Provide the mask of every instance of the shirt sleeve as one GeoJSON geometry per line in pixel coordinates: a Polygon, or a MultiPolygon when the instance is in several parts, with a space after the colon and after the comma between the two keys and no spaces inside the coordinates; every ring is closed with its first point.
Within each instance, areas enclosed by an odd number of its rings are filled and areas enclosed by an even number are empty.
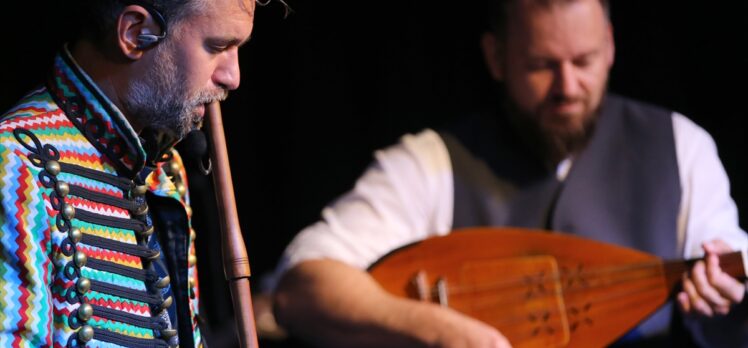
{"type": "Polygon", "coordinates": [[[433,236],[446,234],[451,230],[453,198],[451,164],[446,147],[437,133],[431,130],[425,130],[418,134],[404,136],[399,144],[375,153],[375,160],[351,190],[322,211],[322,219],[299,233],[286,249],[279,266],[278,275],[294,265],[305,260],[326,258],[340,261],[359,268],[364,269],[390,251],[402,246],[433,236]]]}
{"type": "Polygon", "coordinates": [[[682,192],[682,197],[678,225],[678,241],[685,258],[699,257],[703,255],[702,242],[720,238],[736,250],[742,250],[748,247],[748,238],[738,223],[738,213],[736,205],[730,195],[730,184],[724,168],[719,158],[715,143],[707,132],[682,115],[673,113],[673,124],[682,192]]]}
{"type": "MultiPolygon", "coordinates": [[[[748,245],[746,234],[738,225],[738,215],[736,205],[730,196],[729,180],[718,156],[716,145],[707,132],[682,115],[674,114],[673,122],[682,188],[682,204],[678,223],[679,229],[679,238],[685,259],[703,256],[702,242],[720,238],[736,250],[745,250],[748,245]]],[[[691,333],[694,340],[699,346],[710,347],[744,347],[748,345],[748,299],[733,307],[727,316],[717,316],[713,318],[705,318],[697,316],[685,316],[684,323],[691,333]]]]}
{"type": "MultiPolygon", "coordinates": [[[[5,147],[0,141],[0,222],[0,309],[0,347],[31,347],[52,346],[52,299],[50,293],[52,274],[52,264],[48,253],[51,244],[49,220],[45,200],[37,178],[38,171],[30,167],[28,162],[16,155],[13,148],[5,147]]],[[[6,136],[9,132],[0,133],[0,138],[6,136]]]]}

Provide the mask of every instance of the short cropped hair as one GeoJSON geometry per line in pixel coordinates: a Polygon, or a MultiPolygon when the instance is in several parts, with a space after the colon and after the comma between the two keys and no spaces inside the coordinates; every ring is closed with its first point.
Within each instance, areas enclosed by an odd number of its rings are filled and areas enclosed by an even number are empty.
{"type": "MultiPolygon", "coordinates": [[[[489,4],[488,21],[491,30],[501,41],[505,38],[507,30],[508,16],[508,7],[519,0],[488,0],[489,4]]],[[[546,8],[558,4],[566,4],[575,2],[579,0],[531,0],[534,5],[546,8]]],[[[609,16],[609,0],[599,0],[607,16],[609,16]]]]}
{"type": "Polygon", "coordinates": [[[172,28],[180,21],[186,17],[201,10],[208,0],[74,0],[70,9],[73,20],[80,24],[73,31],[70,39],[88,39],[95,43],[100,43],[113,34],[117,19],[120,14],[125,7],[132,4],[138,4],[151,7],[160,13],[165,19],[168,28],[172,28]]]}

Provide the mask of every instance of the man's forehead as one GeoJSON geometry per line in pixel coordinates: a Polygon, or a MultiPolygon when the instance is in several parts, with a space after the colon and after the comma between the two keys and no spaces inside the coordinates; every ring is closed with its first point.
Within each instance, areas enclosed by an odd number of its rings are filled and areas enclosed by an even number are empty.
{"type": "Polygon", "coordinates": [[[558,1],[551,3],[546,2],[548,6],[538,6],[538,1],[526,0],[519,0],[517,5],[508,14],[508,31],[515,35],[527,34],[532,35],[544,30],[552,30],[560,26],[575,26],[588,23],[593,24],[603,24],[603,28],[608,23],[604,10],[599,1],[595,0],[584,0],[558,1]],[[518,5],[525,2],[526,6],[518,5]]]}
{"type": "Polygon", "coordinates": [[[246,12],[248,14],[253,17],[254,17],[255,9],[257,5],[255,0],[234,0],[239,2],[240,4],[240,8],[246,12]]]}
{"type": "Polygon", "coordinates": [[[562,6],[574,3],[585,2],[592,2],[602,4],[601,0],[505,0],[507,4],[512,5],[512,4],[517,5],[521,7],[549,8],[556,6],[562,6]]]}
{"type": "Polygon", "coordinates": [[[598,7],[605,13],[602,3],[598,0],[517,0],[513,1],[509,0],[507,4],[507,22],[511,22],[520,19],[524,19],[531,18],[538,15],[547,14],[556,11],[562,11],[569,8],[577,6],[585,6],[598,7]]]}
{"type": "Polygon", "coordinates": [[[193,16],[204,16],[213,14],[217,14],[222,16],[229,15],[235,15],[242,14],[254,17],[256,5],[256,0],[196,0],[202,2],[201,6],[196,7],[193,16]]]}
{"type": "MultiPolygon", "coordinates": [[[[195,21],[199,21],[208,19],[217,24],[227,21],[235,21],[239,20],[244,21],[253,21],[255,10],[255,0],[203,0],[205,3],[201,10],[193,14],[186,22],[195,21]]],[[[186,26],[190,26],[188,22],[186,26]]]]}
{"type": "Polygon", "coordinates": [[[539,8],[528,8],[526,12],[516,12],[513,20],[509,22],[508,28],[507,44],[514,52],[525,52],[532,56],[576,56],[593,52],[600,49],[601,45],[605,42],[607,30],[609,23],[598,0],[578,0],[553,7],[539,8]]]}

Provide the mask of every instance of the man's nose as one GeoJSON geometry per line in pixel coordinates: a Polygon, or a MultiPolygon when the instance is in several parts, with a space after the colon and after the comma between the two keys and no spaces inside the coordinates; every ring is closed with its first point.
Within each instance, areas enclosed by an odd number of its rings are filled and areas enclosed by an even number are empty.
{"type": "Polygon", "coordinates": [[[213,82],[222,88],[229,90],[234,90],[238,88],[240,83],[240,71],[238,57],[238,52],[235,50],[227,55],[223,61],[219,64],[213,74],[213,82]]]}
{"type": "Polygon", "coordinates": [[[555,95],[567,98],[572,98],[578,95],[580,88],[580,83],[577,68],[570,62],[561,62],[556,68],[553,87],[553,91],[555,95]]]}

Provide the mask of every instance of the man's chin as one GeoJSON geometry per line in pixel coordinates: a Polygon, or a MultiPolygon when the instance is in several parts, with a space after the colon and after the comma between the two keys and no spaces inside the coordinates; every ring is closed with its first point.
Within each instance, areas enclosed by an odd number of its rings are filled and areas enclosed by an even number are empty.
{"type": "Polygon", "coordinates": [[[576,134],[580,133],[584,131],[584,123],[577,119],[571,118],[565,119],[545,120],[544,124],[540,127],[547,133],[562,136],[569,134],[576,134]]]}
{"type": "Polygon", "coordinates": [[[200,104],[194,108],[190,118],[189,119],[190,121],[186,128],[190,131],[193,130],[201,129],[203,125],[206,113],[206,104],[200,104]]]}
{"type": "Polygon", "coordinates": [[[595,117],[593,113],[589,112],[586,108],[582,110],[575,110],[574,112],[553,110],[542,110],[540,116],[540,120],[543,124],[543,128],[550,129],[556,129],[563,132],[564,130],[572,132],[575,130],[583,130],[585,124],[589,123],[592,118],[595,117]]]}
{"type": "Polygon", "coordinates": [[[195,116],[202,119],[204,117],[206,108],[205,104],[198,104],[195,108],[195,116]]]}
{"type": "Polygon", "coordinates": [[[200,121],[192,123],[190,126],[190,127],[187,128],[188,132],[197,130],[201,130],[203,127],[203,123],[202,118],[200,121]]]}

